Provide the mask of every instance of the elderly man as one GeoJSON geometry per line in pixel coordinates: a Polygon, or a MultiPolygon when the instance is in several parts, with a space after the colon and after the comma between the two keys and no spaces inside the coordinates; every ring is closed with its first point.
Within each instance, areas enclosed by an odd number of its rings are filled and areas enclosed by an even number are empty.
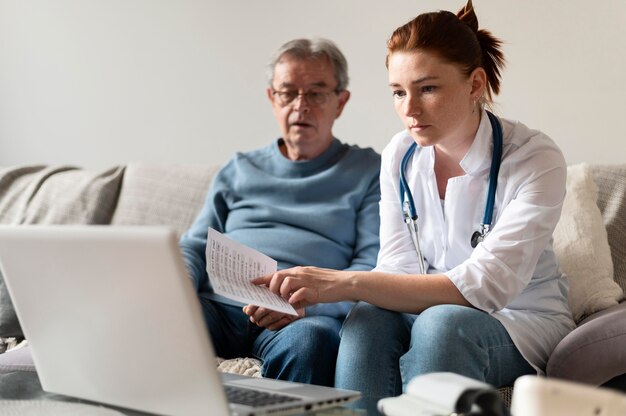
{"type": "Polygon", "coordinates": [[[322,39],[297,39],[282,45],[270,62],[267,95],[283,136],[266,147],[246,153],[237,153],[217,174],[202,210],[192,226],[181,238],[180,245],[196,288],[217,354],[223,357],[252,356],[262,359],[262,374],[267,377],[332,386],[341,325],[352,304],[348,302],[318,305],[304,310],[299,318],[250,305],[241,305],[213,293],[207,277],[205,252],[208,227],[212,228],[275,259],[281,269],[303,264],[335,269],[368,270],[375,266],[379,245],[378,233],[379,221],[378,205],[380,194],[378,179],[380,158],[376,151],[342,143],[332,135],[332,127],[349,99],[347,65],[344,56],[332,42],[322,39]]]}

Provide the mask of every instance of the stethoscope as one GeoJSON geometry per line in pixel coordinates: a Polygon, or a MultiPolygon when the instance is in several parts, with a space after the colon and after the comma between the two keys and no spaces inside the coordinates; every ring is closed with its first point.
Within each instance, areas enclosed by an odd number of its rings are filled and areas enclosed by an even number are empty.
{"type": "MultiPolygon", "coordinates": [[[[493,130],[493,146],[487,198],[483,219],[479,230],[474,232],[470,239],[471,248],[474,248],[485,239],[491,229],[499,169],[500,169],[503,143],[502,127],[497,117],[490,112],[486,111],[488,116],[493,130]]],[[[417,148],[417,144],[413,142],[403,157],[400,167],[400,201],[404,219],[412,239],[418,257],[421,274],[425,274],[425,267],[419,239],[418,216],[412,194],[405,176],[406,166],[417,148]]]]}

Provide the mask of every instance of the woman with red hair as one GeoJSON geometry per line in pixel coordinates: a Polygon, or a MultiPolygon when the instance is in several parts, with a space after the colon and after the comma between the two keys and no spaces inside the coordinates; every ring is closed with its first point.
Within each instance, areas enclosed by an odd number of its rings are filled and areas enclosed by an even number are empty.
{"type": "Polygon", "coordinates": [[[485,109],[500,90],[500,72],[505,64],[500,41],[480,28],[471,1],[456,14],[444,11],[422,14],[395,30],[388,42],[387,68],[395,110],[406,128],[394,136],[383,152],[380,180],[381,245],[376,268],[370,272],[347,272],[305,267],[290,269],[257,280],[298,306],[343,300],[358,301],[343,324],[335,381],[337,386],[362,391],[366,397],[397,396],[414,376],[431,372],[450,371],[500,387],[510,385],[522,374],[542,373],[552,349],[575,326],[568,308],[568,286],[552,247],[552,234],[558,221],[565,193],[566,164],[560,150],[548,136],[515,121],[500,118],[485,109]]]}

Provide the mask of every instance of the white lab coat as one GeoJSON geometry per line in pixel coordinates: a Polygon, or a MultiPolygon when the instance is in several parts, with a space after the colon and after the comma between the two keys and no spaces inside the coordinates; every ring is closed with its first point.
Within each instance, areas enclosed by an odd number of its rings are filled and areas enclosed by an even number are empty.
{"type": "MultiPolygon", "coordinates": [[[[480,228],[485,208],[493,143],[491,126],[487,114],[483,111],[480,125],[473,143],[460,165],[467,174],[449,180],[444,201],[440,201],[434,170],[434,151],[432,147],[418,148],[408,165],[405,174],[414,198],[419,218],[420,241],[428,273],[445,273],[472,306],[491,314],[503,324],[520,352],[541,374],[544,370],[548,357],[560,340],[575,326],[568,308],[567,280],[560,270],[552,245],[552,234],[559,218],[565,193],[566,165],[561,152],[549,137],[518,122],[500,119],[503,126],[503,156],[499,174],[491,233],[474,250],[470,244],[471,235],[480,228]]],[[[399,171],[401,160],[413,140],[407,131],[395,135],[383,151],[380,184],[381,245],[376,270],[391,273],[419,274],[419,266],[414,246],[403,218],[399,197],[399,171]]]]}

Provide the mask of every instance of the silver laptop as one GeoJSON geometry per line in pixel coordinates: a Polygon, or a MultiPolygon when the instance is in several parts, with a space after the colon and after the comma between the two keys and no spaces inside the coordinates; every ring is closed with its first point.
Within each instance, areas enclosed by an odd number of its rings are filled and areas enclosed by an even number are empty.
{"type": "Polygon", "coordinates": [[[0,226],[0,266],[24,333],[29,342],[37,371],[44,390],[97,402],[163,415],[226,415],[289,414],[339,405],[358,399],[358,392],[259,378],[218,374],[215,356],[197,298],[186,271],[174,232],[166,228],[94,226],[0,226]],[[254,403],[238,404],[228,400],[226,395],[237,394],[243,388],[258,391],[252,394],[254,403]]]}

